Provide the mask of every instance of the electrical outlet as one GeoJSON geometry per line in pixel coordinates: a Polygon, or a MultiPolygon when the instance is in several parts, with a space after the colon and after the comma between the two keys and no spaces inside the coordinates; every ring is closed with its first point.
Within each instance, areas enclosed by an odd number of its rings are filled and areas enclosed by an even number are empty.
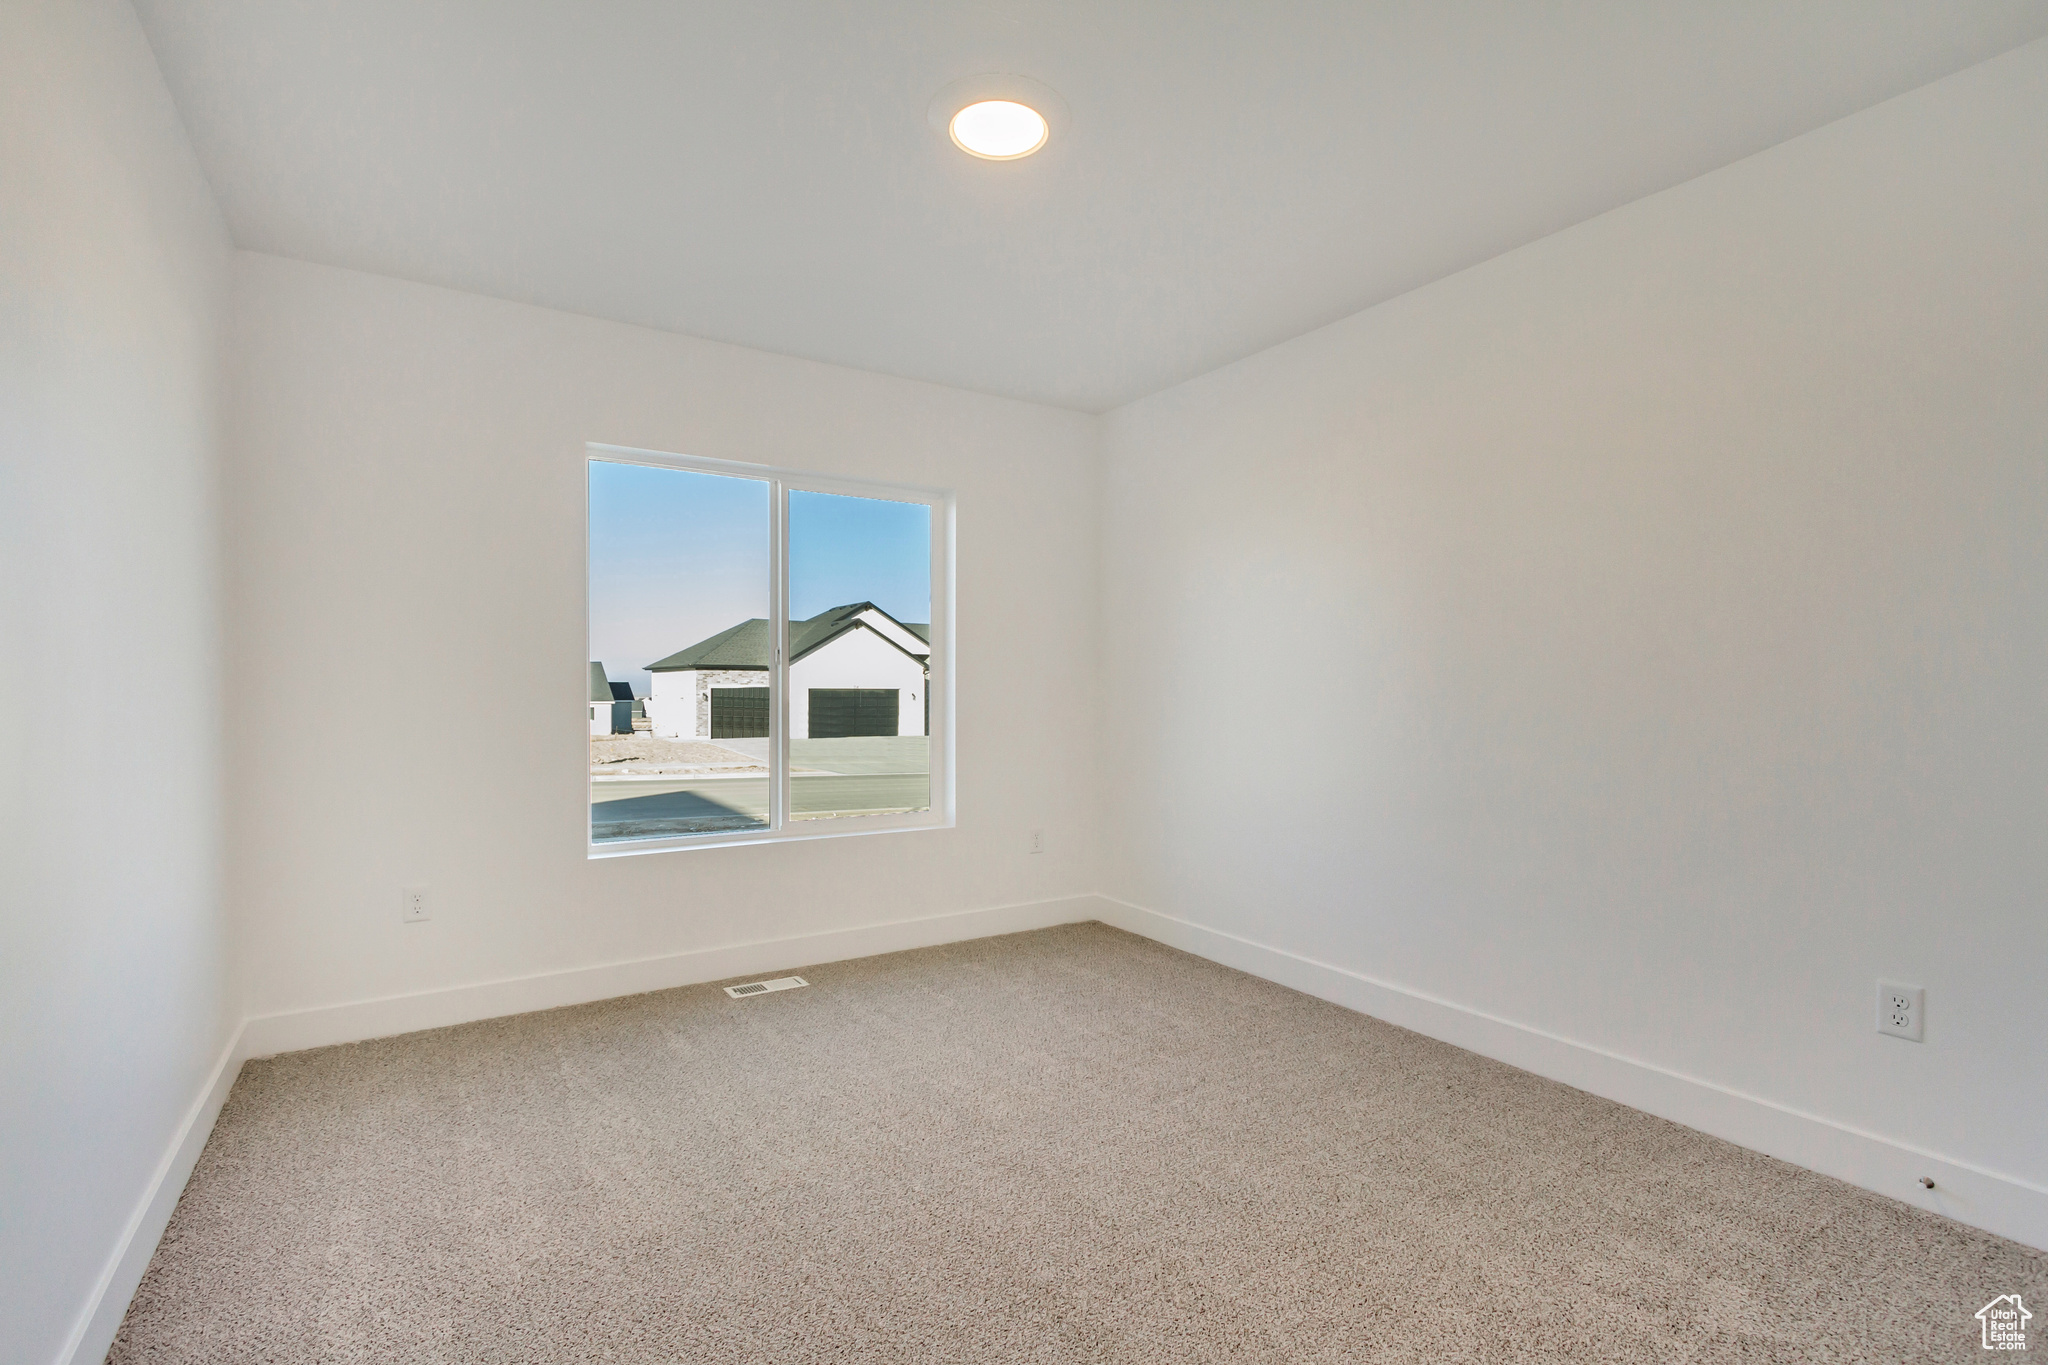
{"type": "Polygon", "coordinates": [[[404,888],[401,894],[401,917],[403,922],[408,923],[424,922],[430,919],[426,896],[427,888],[422,886],[404,888]]]}
{"type": "Polygon", "coordinates": [[[1044,831],[1040,829],[1034,829],[1029,832],[1028,853],[1033,854],[1041,854],[1044,850],[1044,831]]]}
{"type": "Polygon", "coordinates": [[[1924,988],[1880,981],[1878,985],[1878,1009],[1877,1028],[1879,1032],[1917,1042],[1923,1041],[1924,1023],[1924,988]]]}

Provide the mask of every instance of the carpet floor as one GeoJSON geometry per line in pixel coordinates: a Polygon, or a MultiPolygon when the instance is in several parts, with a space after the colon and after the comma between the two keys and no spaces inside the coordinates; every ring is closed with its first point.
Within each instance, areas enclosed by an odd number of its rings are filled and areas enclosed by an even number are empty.
{"type": "Polygon", "coordinates": [[[2000,1293],[2048,1291],[2048,1256],[1120,931],[1092,923],[816,967],[809,988],[736,1001],[703,985],[252,1062],[242,1071],[108,1357],[110,1362],[622,1362],[972,1362],[1931,1361],[1981,1358],[1973,1312],[2000,1293]]]}

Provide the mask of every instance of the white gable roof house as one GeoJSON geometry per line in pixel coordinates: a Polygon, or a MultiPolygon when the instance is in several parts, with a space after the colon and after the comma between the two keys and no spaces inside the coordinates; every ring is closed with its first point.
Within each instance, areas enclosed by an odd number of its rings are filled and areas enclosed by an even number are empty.
{"type": "MultiPolygon", "coordinates": [[[[929,626],[900,622],[868,601],[836,607],[790,625],[789,719],[791,739],[884,735],[920,736],[927,733],[929,626]]],[[[759,738],[769,734],[769,622],[755,617],[648,665],[653,684],[645,707],[655,735],[665,738],[759,738]]]]}

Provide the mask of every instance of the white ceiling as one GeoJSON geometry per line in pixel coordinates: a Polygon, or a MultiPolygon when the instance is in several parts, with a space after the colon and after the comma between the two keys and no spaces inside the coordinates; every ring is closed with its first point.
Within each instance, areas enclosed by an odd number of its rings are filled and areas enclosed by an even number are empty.
{"type": "Polygon", "coordinates": [[[2048,33],[2048,0],[1349,0],[980,0],[724,0],[136,0],[142,18],[241,246],[1092,412],[1169,385],[2048,33]],[[1043,154],[1017,163],[978,162],[927,125],[927,104],[949,81],[986,72],[1016,72],[1053,86],[1071,109],[1071,124],[1043,154]]]}

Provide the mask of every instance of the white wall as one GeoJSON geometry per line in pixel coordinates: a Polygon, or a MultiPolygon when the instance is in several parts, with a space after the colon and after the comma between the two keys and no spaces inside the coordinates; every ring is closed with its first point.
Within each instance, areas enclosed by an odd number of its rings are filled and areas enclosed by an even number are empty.
{"type": "Polygon", "coordinates": [[[0,775],[0,1252],[0,1362],[51,1362],[78,1333],[84,1359],[103,1354],[115,1322],[80,1323],[102,1285],[115,1321],[141,1268],[108,1266],[240,1017],[228,984],[218,874],[216,474],[218,363],[229,251],[225,232],[138,25],[125,3],[66,0],[0,5],[0,775]]]}
{"type": "Polygon", "coordinates": [[[1096,881],[1089,842],[1097,433],[1090,417],[329,268],[246,254],[238,257],[235,326],[239,368],[228,476],[229,653],[237,706],[229,741],[231,885],[259,1015],[1090,891],[1096,881]],[[584,446],[594,441],[958,490],[958,829],[590,860],[585,857],[587,734],[573,719],[589,688],[583,618],[584,446]],[[432,922],[400,923],[399,888],[430,885],[432,922]],[[1048,852],[1026,853],[1031,827],[1047,829],[1048,852]]]}
{"type": "Polygon", "coordinates": [[[1104,598],[1106,889],[1137,905],[2029,1183],[2048,1187],[2048,912],[2048,45],[2038,43],[1124,409],[1107,418],[1104,598]],[[1873,1032],[1878,977],[1928,988],[1923,1046],[1873,1032]]]}
{"type": "Polygon", "coordinates": [[[676,738],[699,737],[708,733],[708,721],[700,721],[698,716],[699,670],[665,670],[651,673],[645,712],[651,723],[654,734],[660,737],[676,738]]]}

